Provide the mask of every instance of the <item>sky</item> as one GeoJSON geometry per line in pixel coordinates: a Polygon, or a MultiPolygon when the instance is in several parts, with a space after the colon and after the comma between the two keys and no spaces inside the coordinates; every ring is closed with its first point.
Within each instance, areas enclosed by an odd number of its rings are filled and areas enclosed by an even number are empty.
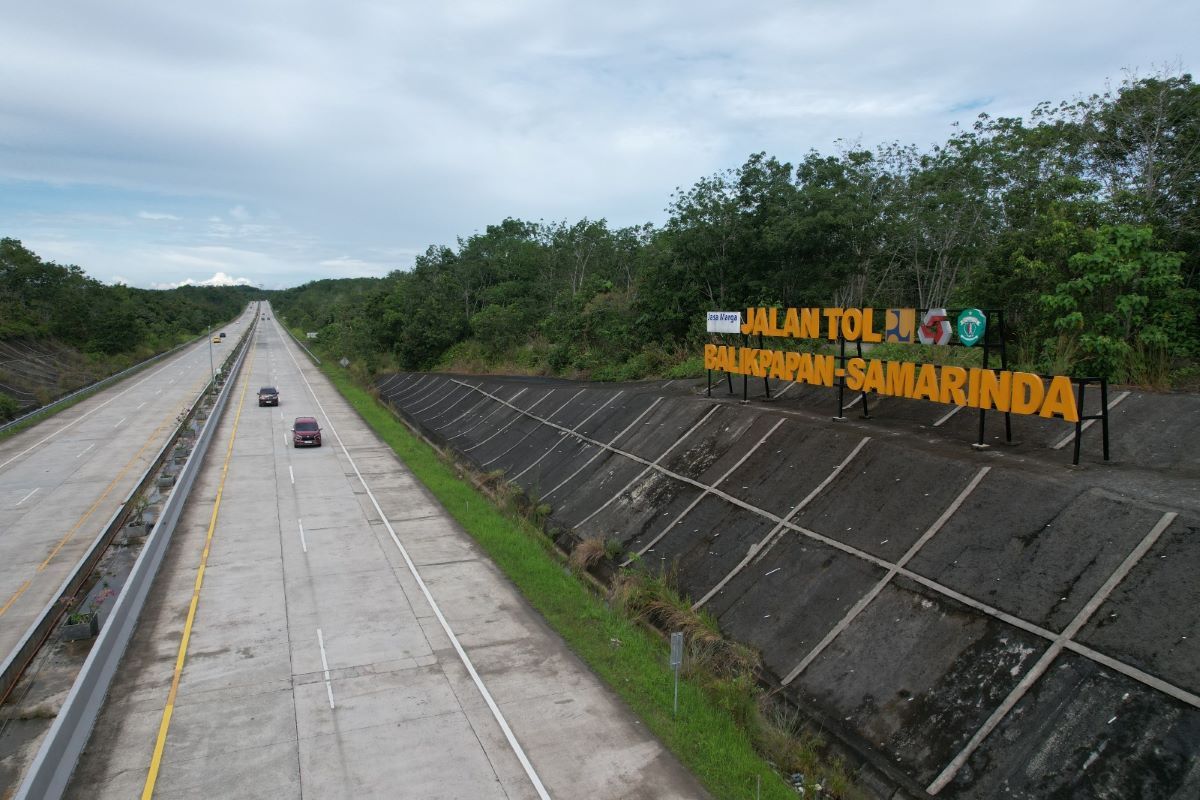
{"type": "Polygon", "coordinates": [[[891,141],[930,146],[980,114],[1026,116],[1038,102],[1074,99],[1117,85],[1126,74],[1197,68],[1200,63],[1200,4],[1180,2],[923,2],[556,2],[530,0],[412,3],[401,0],[208,0],[202,3],[64,0],[8,5],[0,54],[0,236],[17,238],[47,261],[76,264],[101,281],[158,289],[189,283],[248,283],[274,290],[322,278],[378,276],[406,268],[431,245],[449,245],[508,217],[553,220],[606,219],[613,227],[664,221],[671,193],[762,151],[793,164],[811,150],[834,154],[848,142],[868,148],[891,141]]]}

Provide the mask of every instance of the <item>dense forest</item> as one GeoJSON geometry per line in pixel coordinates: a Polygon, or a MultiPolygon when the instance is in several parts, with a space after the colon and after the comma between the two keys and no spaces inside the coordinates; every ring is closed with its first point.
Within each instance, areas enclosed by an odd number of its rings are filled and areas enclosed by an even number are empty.
{"type": "Polygon", "coordinates": [[[164,291],[105,285],[87,276],[81,268],[46,262],[14,239],[2,238],[0,242],[0,342],[7,356],[0,365],[0,421],[14,415],[22,406],[35,405],[171,347],[203,332],[208,325],[220,324],[236,316],[261,291],[251,287],[206,287],[190,286],[164,291]]]}
{"type": "Polygon", "coordinates": [[[450,246],[431,246],[411,268],[374,280],[320,281],[274,295],[279,312],[298,328],[319,331],[322,346],[372,369],[385,367],[517,370],[621,379],[693,369],[705,310],[736,310],[748,305],[971,306],[1006,309],[1011,357],[1017,364],[1042,371],[1097,374],[1153,386],[1195,384],[1200,341],[1196,315],[1200,267],[1200,89],[1186,73],[1127,80],[1109,91],[1069,102],[1043,103],[1024,118],[981,117],[929,149],[892,142],[871,150],[847,145],[834,154],[811,152],[794,164],[764,153],[753,154],[741,166],[703,178],[671,195],[666,223],[613,229],[603,220],[551,222],[505,219],[450,246]]]}

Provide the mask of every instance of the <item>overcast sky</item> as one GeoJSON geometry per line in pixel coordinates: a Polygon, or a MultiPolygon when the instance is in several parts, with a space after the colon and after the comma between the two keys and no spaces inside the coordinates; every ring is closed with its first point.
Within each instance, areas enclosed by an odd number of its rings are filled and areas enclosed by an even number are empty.
{"type": "Polygon", "coordinates": [[[614,226],[663,221],[671,192],[762,150],[793,163],[811,149],[833,153],[838,138],[872,146],[892,139],[925,145],[946,139],[953,121],[968,123],[979,113],[1025,116],[1038,101],[1070,99],[1119,83],[1127,68],[1146,75],[1163,66],[1198,68],[1200,4],[1184,2],[781,2],[558,3],[535,0],[411,3],[394,0],[209,0],[195,3],[61,0],[6,4],[0,53],[0,235],[17,238],[45,259],[77,264],[99,280],[145,287],[233,279],[280,289],[318,278],[376,275],[411,267],[414,255],[511,216],[534,220],[606,219],[614,226]]]}

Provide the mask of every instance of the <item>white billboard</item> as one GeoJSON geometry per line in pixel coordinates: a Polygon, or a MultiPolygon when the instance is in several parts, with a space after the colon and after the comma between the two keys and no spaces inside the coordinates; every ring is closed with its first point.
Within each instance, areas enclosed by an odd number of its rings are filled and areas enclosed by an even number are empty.
{"type": "Polygon", "coordinates": [[[707,331],[711,333],[741,333],[741,312],[710,311],[707,314],[707,331]]]}

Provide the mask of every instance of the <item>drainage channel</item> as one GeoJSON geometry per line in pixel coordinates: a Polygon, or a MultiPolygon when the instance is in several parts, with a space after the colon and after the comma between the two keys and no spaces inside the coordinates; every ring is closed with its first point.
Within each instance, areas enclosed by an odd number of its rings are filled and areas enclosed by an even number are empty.
{"type": "Polygon", "coordinates": [[[176,430],[60,589],[57,600],[50,603],[0,667],[0,795],[7,800],[21,784],[21,796],[37,797],[58,796],[51,789],[70,775],[112,676],[106,665],[118,662],[136,618],[149,586],[218,422],[260,316],[256,311],[253,322],[219,368],[215,382],[205,386],[189,409],[178,417],[176,430]]]}

